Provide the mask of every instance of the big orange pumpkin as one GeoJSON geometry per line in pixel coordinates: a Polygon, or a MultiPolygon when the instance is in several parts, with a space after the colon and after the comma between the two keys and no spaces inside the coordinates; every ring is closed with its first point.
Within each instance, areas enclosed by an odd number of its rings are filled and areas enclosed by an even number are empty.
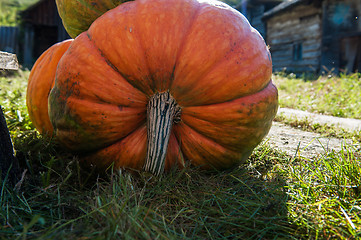
{"type": "Polygon", "coordinates": [[[109,10],[114,8],[119,5],[130,0],[56,0],[57,9],[62,20],[64,26],[69,35],[74,38],[80,34],[88,29],[92,22],[104,13],[109,10]]]}
{"type": "Polygon", "coordinates": [[[194,165],[207,169],[213,168],[222,169],[232,167],[245,160],[268,132],[278,107],[278,96],[276,88],[271,81],[272,65],[270,53],[263,39],[257,31],[251,27],[245,17],[235,10],[217,1],[193,0],[138,0],[125,3],[107,12],[93,22],[88,31],[79,35],[64,54],[57,65],[55,85],[49,96],[49,116],[57,138],[69,149],[80,154],[85,162],[101,167],[106,167],[113,163],[116,168],[126,168],[143,169],[158,174],[175,166],[183,166],[185,161],[190,161],[194,165]]]}
{"type": "Polygon", "coordinates": [[[50,91],[53,87],[55,82],[55,74],[58,62],[68,48],[73,40],[71,39],[56,44],[52,46],[43,53],[37,60],[33,66],[29,76],[26,100],[29,116],[30,119],[39,132],[43,134],[48,134],[50,137],[53,133],[53,128],[50,122],[48,114],[48,98],[50,91]]]}

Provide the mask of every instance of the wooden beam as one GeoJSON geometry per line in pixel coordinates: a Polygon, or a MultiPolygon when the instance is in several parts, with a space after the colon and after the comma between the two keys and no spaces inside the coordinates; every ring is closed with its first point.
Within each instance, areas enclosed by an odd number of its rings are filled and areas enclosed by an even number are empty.
{"type": "Polygon", "coordinates": [[[5,52],[0,51],[0,69],[3,70],[18,70],[19,68],[19,66],[17,58],[15,54],[13,54],[5,52]]]}

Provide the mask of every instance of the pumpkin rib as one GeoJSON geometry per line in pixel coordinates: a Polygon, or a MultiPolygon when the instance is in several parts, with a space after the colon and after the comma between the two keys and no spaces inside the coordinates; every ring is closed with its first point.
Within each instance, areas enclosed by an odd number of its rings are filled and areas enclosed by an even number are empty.
{"type": "Polygon", "coordinates": [[[185,32],[178,51],[176,55],[175,63],[173,68],[172,75],[171,74],[172,78],[168,81],[170,81],[169,85],[169,89],[172,89],[173,79],[174,81],[174,76],[178,63],[180,56],[181,55],[185,45],[188,40],[189,36],[189,33],[196,22],[196,20],[198,17],[202,9],[200,4],[199,4],[196,11],[192,17],[191,23],[188,28],[186,32],[185,32]]]}
{"type": "MultiPolygon", "coordinates": [[[[149,61],[145,60],[145,65],[146,69],[149,74],[149,75],[151,82],[150,87],[153,92],[153,94],[157,92],[156,90],[155,81],[154,77],[150,73],[150,66],[149,61]]],[[[138,40],[137,41],[140,47],[141,51],[143,54],[143,58],[146,59],[146,53],[144,44],[141,43],[143,42],[139,40],[141,39],[139,34],[138,31],[135,30],[133,34],[137,36],[134,38],[138,40]]],[[[137,11],[139,7],[139,6],[136,1],[135,8],[134,6],[135,11],[137,11]]],[[[144,94],[148,95],[145,93],[144,93],[144,94]]],[[[137,22],[139,21],[134,21],[137,22]]],[[[133,27],[136,28],[138,27],[133,27]]],[[[151,97],[150,95],[149,97],[151,97]]]]}
{"type": "MultiPolygon", "coordinates": [[[[101,168],[99,165],[99,160],[95,160],[96,158],[101,156],[104,154],[103,151],[111,152],[113,148],[117,148],[120,145],[124,144],[123,140],[128,141],[128,139],[132,139],[136,135],[142,133],[146,135],[146,125],[144,124],[138,128],[128,135],[118,141],[113,143],[109,145],[103,149],[99,149],[89,152],[81,156],[81,161],[88,161],[95,164],[96,163],[98,164],[97,166],[101,168]],[[110,151],[104,149],[111,149],[110,151]],[[134,136],[130,136],[134,134],[134,136]]],[[[180,148],[179,143],[173,131],[170,138],[169,145],[166,157],[165,167],[165,171],[168,171],[176,165],[177,167],[182,168],[185,166],[183,154],[180,148]]],[[[112,157],[100,157],[105,160],[101,165],[108,167],[113,161],[115,162],[115,167],[134,169],[137,167],[133,164],[131,167],[131,161],[127,160],[128,161],[124,161],[120,164],[118,164],[122,161],[115,161],[113,159],[119,157],[118,151],[114,151],[114,153],[110,153],[112,157]]],[[[144,142],[138,144],[142,145],[146,145],[144,140],[144,142]]],[[[140,168],[143,163],[139,165],[138,169],[142,169],[140,168]]]]}
{"type": "MultiPolygon", "coordinates": [[[[196,133],[203,136],[204,137],[209,141],[222,147],[226,149],[229,149],[229,147],[224,145],[220,143],[215,141],[216,140],[212,138],[208,136],[207,136],[199,131],[200,130],[195,129],[194,127],[189,125],[189,124],[184,121],[182,121],[182,124],[196,133]]],[[[232,151],[234,151],[233,149],[232,151]]],[[[178,141],[178,138],[177,139],[178,141]]]]}
{"type": "Polygon", "coordinates": [[[171,169],[175,165],[179,168],[184,168],[185,164],[184,157],[182,152],[178,141],[175,135],[174,131],[172,131],[171,134],[169,141],[166,158],[165,161],[165,170],[167,171],[171,169]]]}
{"type": "Polygon", "coordinates": [[[94,101],[100,100],[100,102],[116,104],[119,106],[132,107],[146,107],[147,97],[137,88],[132,85],[120,74],[116,71],[107,59],[86,34],[80,34],[74,42],[81,42],[77,44],[64,55],[64,61],[61,61],[60,67],[57,71],[57,75],[60,79],[64,79],[59,84],[61,85],[71,80],[73,82],[79,84],[77,91],[82,92],[81,97],[94,101]],[[108,78],[106,87],[102,86],[99,86],[94,89],[94,85],[98,83],[97,79],[94,78],[94,74],[99,75],[103,78],[108,78]],[[115,95],[108,92],[113,89],[113,87],[120,90],[115,95]],[[91,64],[96,65],[95,69],[87,67],[91,64]],[[123,102],[127,101],[132,100],[128,106],[123,102]],[[103,91],[99,91],[99,87],[107,89],[103,91]],[[88,91],[80,91],[80,89],[85,89],[88,91]],[[93,62],[88,59],[95,59],[93,62]],[[119,93],[123,96],[118,97],[119,93]],[[100,94],[104,95],[101,97],[98,95],[100,94]],[[86,66],[87,70],[83,70],[86,66]],[[87,52],[86,56],[83,55],[87,52]],[[71,56],[69,60],[69,55],[71,56]]]}
{"type": "MultiPolygon", "coordinates": [[[[152,83],[151,87],[153,92],[149,97],[158,92],[163,92],[171,89],[171,85],[173,81],[174,77],[174,73],[176,70],[177,62],[181,54],[183,46],[188,38],[188,34],[192,28],[195,23],[197,18],[201,10],[201,5],[198,1],[195,8],[195,3],[191,3],[194,11],[190,17],[189,24],[185,25],[185,29],[180,33],[182,34],[180,42],[178,45],[179,46],[178,50],[174,54],[176,57],[173,65],[171,68],[171,72],[170,76],[168,80],[168,87],[164,88],[159,88],[157,85],[157,79],[153,75],[151,66],[152,64],[146,54],[146,50],[145,43],[147,40],[146,38],[145,41],[141,41],[141,32],[136,29],[140,29],[139,24],[140,26],[144,23],[140,21],[138,17],[134,18],[134,29],[135,29],[134,33],[139,44],[142,50],[143,57],[146,63],[146,67],[149,74],[149,77],[152,83]]],[[[140,3],[135,5],[135,12],[139,7],[140,3]]],[[[155,4],[157,3],[152,3],[155,4]]],[[[140,6],[143,7],[145,6],[140,6]]]]}
{"type": "MultiPolygon", "coordinates": [[[[111,63],[103,51],[96,45],[95,41],[93,41],[91,35],[90,37],[89,32],[86,32],[86,34],[87,38],[92,45],[93,49],[97,49],[95,50],[98,51],[100,56],[101,56],[108,66],[112,69],[124,79],[126,83],[133,87],[136,91],[138,91],[143,94],[143,95],[148,96],[147,94],[137,87],[132,84],[127,78],[126,76],[119,71],[115,65],[111,63]]],[[[102,99],[103,102],[107,102],[105,101],[102,99]]]]}
{"type": "MultiPolygon", "coordinates": [[[[212,103],[206,104],[195,105],[187,106],[182,106],[182,109],[192,108],[195,107],[195,108],[200,107],[212,107],[214,105],[225,104],[242,99],[242,98],[246,98],[252,96],[256,94],[260,94],[271,85],[273,85],[272,79],[270,79],[265,85],[263,88],[256,92],[249,93],[246,95],[241,96],[234,99],[227,100],[223,102],[212,103]]],[[[205,120],[204,118],[203,120],[205,120]]]]}
{"type": "Polygon", "coordinates": [[[195,123],[193,124],[201,124],[207,127],[212,126],[213,133],[209,131],[208,132],[209,128],[203,131],[201,129],[197,128],[187,121],[191,121],[192,119],[186,119],[182,122],[196,132],[202,135],[215,142],[221,146],[229,150],[236,151],[241,147],[240,144],[247,146],[255,146],[259,143],[259,139],[263,139],[264,136],[268,134],[269,130],[271,127],[271,123],[264,124],[264,129],[268,129],[268,131],[263,130],[259,136],[251,142],[248,138],[250,136],[244,137],[243,138],[242,133],[246,133],[249,135],[251,132],[254,138],[256,133],[260,133],[258,127],[240,126],[236,127],[224,125],[216,124],[209,121],[198,119],[193,120],[195,123]],[[244,139],[240,142],[236,142],[237,144],[235,146],[235,142],[230,139],[234,136],[239,136],[244,139]],[[218,136],[222,134],[222,137],[218,136]],[[233,134],[231,133],[233,129],[233,134]]]}
{"type": "Polygon", "coordinates": [[[119,107],[108,104],[92,102],[87,99],[78,99],[75,97],[70,97],[66,100],[68,106],[65,113],[69,117],[62,122],[61,119],[57,119],[56,129],[57,127],[57,136],[68,136],[68,141],[72,142],[68,147],[73,150],[77,150],[81,151],[88,148],[91,145],[94,149],[102,148],[120,139],[123,139],[144,124],[145,119],[139,118],[139,114],[144,112],[145,109],[132,107],[122,109],[121,112],[117,112],[119,107]],[[68,121],[73,121],[78,123],[78,125],[70,125],[70,129],[65,127],[69,125],[68,121]],[[134,125],[126,129],[125,126],[134,125]],[[75,135],[70,134],[74,131],[75,135]],[[109,117],[112,121],[108,121],[109,117]],[[66,123],[63,127],[62,123],[66,123]],[[106,126],[105,130],[102,126],[106,126]],[[108,113],[113,113],[114,116],[108,113]],[[117,121],[113,120],[115,117],[117,121]],[[73,109],[79,109],[77,111],[73,109]],[[110,109],[107,111],[104,109],[110,109]],[[84,146],[80,144],[82,142],[84,146]]]}
{"type": "Polygon", "coordinates": [[[191,107],[187,107],[182,110],[183,117],[192,117],[196,119],[210,122],[214,124],[226,125],[236,127],[240,124],[244,126],[251,126],[261,128],[266,122],[272,122],[272,120],[276,114],[278,107],[277,99],[278,95],[276,87],[271,82],[264,90],[255,94],[244,97],[228,102],[217,104],[191,107]],[[254,119],[258,119],[258,123],[254,123],[254,119]],[[256,104],[253,99],[258,99],[256,104]]]}
{"type": "Polygon", "coordinates": [[[141,169],[144,163],[146,152],[146,125],[144,124],[136,129],[130,134],[123,138],[109,145],[105,148],[99,149],[92,151],[86,153],[81,156],[81,160],[94,165],[98,168],[106,168],[110,166],[110,163],[114,162],[114,167],[118,168],[141,169]],[[142,137],[136,137],[140,135],[142,137]],[[134,158],[138,158],[135,161],[134,158]],[[139,156],[136,155],[139,154],[139,156]]]}
{"type": "Polygon", "coordinates": [[[147,94],[140,89],[133,85],[124,74],[122,74],[119,70],[109,59],[105,54],[98,46],[93,40],[88,31],[87,30],[86,34],[89,40],[100,53],[100,54],[104,59],[107,64],[123,78],[128,82],[126,83],[128,83],[141,92],[145,95],[147,96],[149,94],[147,94]]]}
{"type": "Polygon", "coordinates": [[[268,56],[268,50],[262,37],[250,27],[248,22],[243,15],[237,14],[230,9],[214,10],[207,5],[202,8],[200,16],[197,20],[197,24],[194,24],[188,35],[188,40],[183,47],[184,54],[180,54],[180,61],[178,61],[175,71],[171,92],[181,106],[194,106],[203,105],[211,103],[219,103],[261,90],[271,78],[271,62],[268,56]],[[212,25],[203,26],[213,17],[217,24],[213,30],[212,25]],[[219,47],[210,52],[208,48],[199,43],[207,44],[209,42],[211,47],[219,47]],[[264,74],[262,77],[252,75],[261,69],[259,75],[264,74]],[[209,61],[203,57],[206,53],[210,57],[209,61]],[[198,71],[192,70],[198,68],[197,64],[202,64],[198,71]],[[221,37],[214,38],[214,42],[212,36],[216,34],[221,37]],[[229,17],[225,17],[224,13],[229,13],[229,17]],[[226,28],[227,24],[230,24],[230,29],[226,28]],[[243,86],[246,82],[248,86],[243,86]],[[240,88],[236,91],[235,92],[235,88],[240,88]],[[194,96],[198,96],[195,100],[194,96]]]}
{"type": "MultiPolygon", "coordinates": [[[[227,61],[229,61],[229,59],[225,58],[220,58],[217,62],[212,65],[213,66],[209,68],[208,71],[204,72],[198,79],[202,79],[206,77],[207,77],[207,76],[210,72],[214,71],[215,68],[223,63],[227,61]]],[[[245,42],[247,39],[243,38],[241,42],[245,42]]],[[[192,87],[195,85],[197,85],[197,82],[195,82],[194,81],[193,86],[189,86],[192,87]]],[[[185,42],[182,44],[185,44],[186,40],[185,42]]],[[[175,69],[176,71],[176,67],[175,65],[175,69]]],[[[205,104],[201,104],[199,105],[203,105],[205,104]]],[[[193,105],[191,106],[195,106],[197,105],[193,105]]],[[[187,39],[189,38],[188,36],[187,39]]],[[[199,11],[200,13],[200,10],[199,11]]],[[[173,81],[172,82],[173,84],[173,81]]],[[[170,88],[171,90],[171,87],[170,88]]]]}
{"type": "Polygon", "coordinates": [[[238,160],[238,156],[242,156],[244,152],[237,152],[224,147],[218,143],[201,134],[183,122],[178,125],[174,126],[175,135],[184,156],[194,165],[204,167],[209,169],[209,166],[212,166],[217,169],[227,168],[232,165],[238,160]],[[182,135],[186,142],[182,141],[182,135]],[[193,133],[189,134],[189,130],[193,133]],[[188,134],[184,134],[187,130],[188,134]],[[218,157],[215,153],[219,153],[218,157]],[[204,156],[209,155],[209,158],[204,156]],[[198,164],[193,164],[196,162],[198,164]],[[213,153],[209,152],[213,151],[213,153]]]}
{"type": "MultiPolygon", "coordinates": [[[[277,99],[278,93],[278,91],[276,87],[273,83],[272,78],[265,87],[261,90],[255,93],[244,96],[231,100],[220,103],[210,104],[205,104],[201,106],[188,106],[183,108],[183,111],[188,113],[188,112],[194,108],[196,109],[202,107],[207,107],[212,108],[210,107],[215,107],[229,103],[230,103],[247,99],[247,103],[248,104],[253,104],[254,106],[254,102],[252,102],[252,99],[248,99],[249,98],[265,98],[262,100],[265,100],[269,98],[273,98],[277,99]]],[[[246,103],[242,102],[242,105],[246,104],[246,103]]],[[[207,118],[201,118],[204,120],[207,118]]]]}
{"type": "Polygon", "coordinates": [[[254,139],[253,140],[251,145],[257,145],[268,132],[271,126],[273,117],[277,111],[278,105],[274,103],[277,96],[277,90],[271,81],[263,90],[248,97],[243,97],[231,101],[227,103],[216,104],[212,105],[195,107],[184,108],[182,112],[183,114],[182,119],[185,124],[197,132],[214,140],[218,140],[218,143],[226,148],[235,150],[240,143],[246,146],[250,145],[250,140],[244,138],[254,139]],[[234,120],[229,123],[229,119],[234,120]],[[262,127],[263,131],[260,131],[260,127],[262,127]],[[254,138],[250,138],[250,133],[254,138]],[[258,99],[255,103],[254,99],[258,99]],[[240,136],[237,138],[234,136],[240,136]],[[214,114],[215,112],[219,114],[214,114]]]}
{"type": "MultiPolygon", "coordinates": [[[[208,75],[217,70],[214,69],[216,69],[225,62],[229,61],[228,59],[222,58],[218,60],[218,62],[214,64],[212,68],[210,68],[208,72],[205,72],[202,76],[198,78],[199,80],[207,78],[208,75]]],[[[233,99],[235,98],[227,100],[220,102],[214,102],[206,104],[205,103],[201,103],[189,105],[183,105],[182,103],[182,107],[187,107],[204,106],[216,104],[219,104],[231,101],[235,100],[233,99]]],[[[268,84],[271,80],[270,78],[269,82],[265,83],[260,89],[256,90],[256,92],[249,92],[249,93],[245,95],[241,95],[234,97],[237,99],[243,97],[244,97],[255,94],[256,93],[263,90],[268,84]]],[[[252,75],[251,78],[247,78],[248,81],[251,81],[258,78],[260,76],[264,76],[263,72],[261,71],[257,71],[257,73],[252,75]]],[[[246,65],[243,66],[247,69],[247,67],[252,66],[252,63],[250,62],[246,65]]],[[[195,86],[199,83],[195,82],[193,84],[188,86],[195,86]]],[[[252,56],[255,58],[257,58],[257,56],[252,56]]],[[[260,51],[259,54],[261,54],[260,51]]],[[[263,68],[266,69],[266,67],[263,68]]]]}
{"type": "Polygon", "coordinates": [[[150,97],[149,96],[149,95],[140,88],[131,83],[133,82],[132,81],[128,81],[130,80],[112,63],[106,55],[98,46],[95,41],[92,40],[92,36],[90,35],[88,31],[87,30],[86,34],[89,40],[100,53],[100,54],[104,59],[107,64],[115,71],[124,79],[125,79],[128,84],[129,84],[134,88],[138,90],[146,96],[150,97]]]}
{"type": "MultiPolygon", "coordinates": [[[[226,143],[227,140],[221,140],[224,138],[218,138],[217,140],[216,136],[211,136],[210,137],[211,133],[205,131],[201,131],[201,129],[198,129],[193,126],[186,121],[182,121],[184,125],[185,125],[191,129],[195,132],[205,137],[210,141],[212,141],[222,147],[228,150],[230,150],[236,152],[239,148],[238,144],[237,146],[232,145],[232,143],[226,143]]],[[[238,135],[239,133],[240,132],[248,132],[248,134],[251,130],[254,134],[258,128],[256,127],[250,127],[240,126],[237,128],[228,126],[224,126],[217,124],[204,120],[198,119],[198,123],[204,122],[205,126],[208,122],[210,125],[214,125],[214,127],[218,128],[218,133],[223,134],[228,131],[232,128],[238,131],[238,135]]],[[[258,142],[256,143],[250,144],[249,140],[245,139],[245,146],[256,146],[258,145],[259,139],[263,139],[264,136],[268,134],[269,130],[271,127],[271,123],[264,125],[264,129],[268,129],[268,131],[262,131],[262,136],[260,136],[254,141],[252,142],[258,142]]],[[[236,131],[235,134],[237,134],[236,131]]]]}

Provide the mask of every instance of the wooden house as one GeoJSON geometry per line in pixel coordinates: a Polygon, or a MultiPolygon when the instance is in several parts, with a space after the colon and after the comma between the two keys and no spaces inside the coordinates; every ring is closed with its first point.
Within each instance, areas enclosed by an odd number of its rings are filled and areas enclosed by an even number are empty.
{"type": "Polygon", "coordinates": [[[22,43],[23,49],[22,63],[26,66],[31,66],[42,53],[51,46],[56,43],[66,39],[70,38],[64,28],[60,17],[58,13],[56,5],[55,0],[40,0],[25,10],[20,14],[22,21],[23,34],[24,34],[22,43]]]}
{"type": "Polygon", "coordinates": [[[249,21],[252,26],[257,29],[264,38],[266,37],[266,28],[264,22],[262,21],[262,17],[264,13],[276,6],[282,2],[282,0],[241,0],[237,5],[233,7],[242,13],[249,21]]]}
{"type": "Polygon", "coordinates": [[[285,70],[289,72],[311,72],[315,73],[328,72],[361,72],[361,0],[287,0],[264,14],[262,18],[266,25],[267,36],[266,41],[270,48],[272,54],[274,70],[279,71],[285,70]]]}

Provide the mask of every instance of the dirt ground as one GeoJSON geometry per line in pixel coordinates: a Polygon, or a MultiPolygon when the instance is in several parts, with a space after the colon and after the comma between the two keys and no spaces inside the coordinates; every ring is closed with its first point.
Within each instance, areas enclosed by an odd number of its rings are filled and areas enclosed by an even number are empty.
{"type": "MultiPolygon", "coordinates": [[[[303,157],[312,158],[331,150],[340,151],[345,142],[349,146],[353,146],[360,149],[360,143],[354,143],[348,139],[329,138],[323,137],[319,134],[310,132],[306,132],[299,129],[293,128],[277,122],[273,122],[273,125],[269,133],[264,140],[265,141],[272,146],[280,150],[285,152],[291,156],[296,156],[296,154],[303,157]]],[[[337,125],[344,128],[351,129],[346,127],[346,125],[351,125],[352,130],[361,129],[361,120],[348,119],[344,119],[314,114],[310,115],[310,113],[299,111],[297,114],[292,116],[301,119],[306,117],[314,122],[318,122],[321,124],[325,124],[325,123],[337,125]]],[[[294,110],[280,109],[279,114],[284,114],[286,115],[295,114],[294,110]]]]}

